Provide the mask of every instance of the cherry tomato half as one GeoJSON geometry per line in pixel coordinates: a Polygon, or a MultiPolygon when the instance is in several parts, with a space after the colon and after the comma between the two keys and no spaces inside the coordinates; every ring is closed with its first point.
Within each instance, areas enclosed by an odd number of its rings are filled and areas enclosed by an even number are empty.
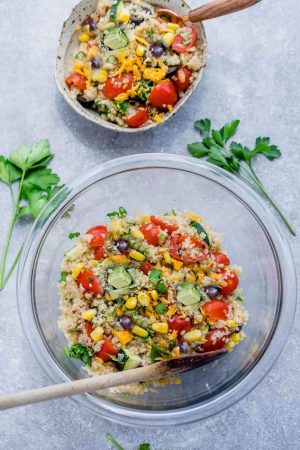
{"type": "Polygon", "coordinates": [[[188,68],[184,67],[179,67],[178,71],[176,73],[172,78],[172,80],[178,91],[184,91],[190,86],[192,82],[192,78],[191,77],[192,73],[188,68]]]}
{"type": "Polygon", "coordinates": [[[170,243],[170,253],[173,258],[188,264],[199,262],[203,260],[207,257],[209,252],[207,244],[202,240],[196,237],[178,235],[171,238],[170,243]],[[187,239],[189,239],[191,244],[187,248],[183,247],[187,239]]]}
{"type": "Polygon", "coordinates": [[[104,96],[109,99],[113,99],[119,95],[119,94],[127,92],[132,86],[133,82],[133,75],[130,73],[123,73],[123,74],[113,77],[108,78],[106,82],[102,91],[104,96]]]}
{"type": "Polygon", "coordinates": [[[213,299],[204,305],[204,309],[206,313],[211,319],[216,320],[226,320],[228,317],[229,309],[229,305],[225,302],[221,300],[213,299]]]}
{"type": "Polygon", "coordinates": [[[138,128],[145,124],[148,120],[149,118],[148,109],[146,108],[141,108],[134,114],[128,117],[124,117],[124,122],[131,128],[138,128]]]}
{"type": "Polygon", "coordinates": [[[147,274],[152,270],[153,266],[149,261],[144,261],[140,267],[140,269],[145,275],[149,275],[147,274]]]}
{"type": "Polygon", "coordinates": [[[222,349],[225,345],[226,341],[226,336],[227,334],[226,329],[220,328],[216,328],[208,333],[206,337],[206,342],[201,345],[201,351],[205,352],[222,349]]]}
{"type": "Polygon", "coordinates": [[[91,241],[90,242],[90,246],[95,248],[96,247],[102,246],[104,244],[105,240],[109,233],[108,234],[107,227],[105,226],[100,225],[92,228],[87,231],[86,234],[91,234],[93,237],[91,241]]]}
{"type": "Polygon", "coordinates": [[[178,226],[174,224],[168,223],[154,216],[150,216],[152,217],[150,218],[152,223],[158,226],[160,226],[160,228],[169,232],[170,234],[178,229],[178,226]]]}
{"type": "Polygon", "coordinates": [[[110,355],[114,356],[118,353],[118,349],[110,342],[111,341],[105,340],[100,350],[96,354],[96,356],[101,358],[104,362],[107,362],[111,360],[111,359],[110,355]]]}
{"type": "Polygon", "coordinates": [[[103,287],[94,273],[88,270],[84,269],[80,273],[76,280],[78,286],[82,286],[86,292],[96,295],[101,294],[99,295],[103,295],[104,291],[103,287]]]}
{"type": "Polygon", "coordinates": [[[220,264],[229,265],[230,263],[230,261],[226,254],[220,253],[216,253],[214,254],[216,262],[220,265],[220,264]]]}
{"type": "Polygon", "coordinates": [[[227,286],[222,287],[221,296],[225,297],[231,294],[237,288],[239,283],[239,279],[236,273],[232,270],[227,271],[223,270],[221,272],[223,281],[227,283],[227,286]]]}
{"type": "Polygon", "coordinates": [[[193,47],[195,43],[197,38],[197,34],[195,28],[191,26],[184,26],[178,30],[172,44],[172,48],[175,52],[180,53],[186,52],[188,50],[192,47],[193,47]]]}
{"type": "Polygon", "coordinates": [[[94,255],[96,260],[99,260],[105,258],[107,255],[107,253],[104,247],[103,246],[99,246],[94,249],[94,255]]]}
{"type": "Polygon", "coordinates": [[[178,97],[176,89],[173,84],[173,83],[167,80],[168,81],[163,81],[154,86],[151,91],[149,97],[149,101],[151,105],[160,109],[164,110],[168,110],[168,105],[172,106],[176,104],[178,97]]]}
{"type": "Polygon", "coordinates": [[[86,89],[86,79],[83,75],[77,74],[73,74],[71,75],[65,79],[65,81],[69,88],[73,87],[83,91],[86,89]]]}
{"type": "Polygon", "coordinates": [[[156,246],[161,245],[161,244],[163,240],[161,235],[162,231],[160,227],[155,225],[151,223],[149,223],[141,226],[139,229],[143,234],[145,239],[148,243],[148,244],[156,246]]]}
{"type": "Polygon", "coordinates": [[[188,332],[192,327],[192,323],[190,319],[181,317],[179,314],[175,314],[172,318],[168,320],[169,328],[175,331],[179,332],[183,331],[188,332]]]}
{"type": "Polygon", "coordinates": [[[85,321],[85,329],[88,336],[90,336],[90,335],[93,330],[93,326],[91,322],[87,321],[85,321]]]}

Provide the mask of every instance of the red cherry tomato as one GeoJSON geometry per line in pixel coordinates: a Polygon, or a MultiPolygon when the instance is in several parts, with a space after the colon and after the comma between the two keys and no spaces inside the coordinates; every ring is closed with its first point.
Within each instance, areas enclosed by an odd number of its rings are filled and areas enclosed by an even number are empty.
{"type": "Polygon", "coordinates": [[[223,270],[221,272],[223,281],[227,283],[227,286],[222,287],[221,296],[225,297],[231,294],[237,288],[239,283],[239,279],[236,273],[232,270],[227,271],[223,270]]]}
{"type": "Polygon", "coordinates": [[[76,280],[78,286],[82,286],[86,292],[96,295],[99,295],[97,294],[103,295],[104,291],[104,290],[101,284],[96,276],[93,272],[83,269],[80,273],[76,280]]]}
{"type": "Polygon", "coordinates": [[[213,299],[204,305],[204,309],[206,313],[211,319],[216,320],[226,320],[228,317],[229,309],[229,305],[225,302],[221,300],[213,299]]]}
{"type": "Polygon", "coordinates": [[[193,47],[195,43],[197,38],[197,34],[195,28],[191,26],[184,26],[178,30],[172,44],[172,48],[175,52],[180,53],[186,52],[188,50],[192,47],[193,47]]]}
{"type": "Polygon", "coordinates": [[[96,354],[96,356],[101,358],[104,362],[107,362],[111,360],[111,359],[110,355],[114,356],[118,353],[118,349],[110,342],[111,341],[105,340],[100,350],[96,354]]]}
{"type": "Polygon", "coordinates": [[[90,335],[93,330],[93,324],[92,326],[91,322],[85,321],[85,329],[88,336],[90,336],[90,335]]]}
{"type": "Polygon", "coordinates": [[[98,247],[103,245],[105,241],[105,240],[109,233],[108,234],[107,227],[105,226],[100,225],[92,228],[87,231],[86,234],[91,234],[93,237],[91,241],[90,242],[90,246],[93,247],[98,247]]]}
{"type": "Polygon", "coordinates": [[[206,342],[201,345],[201,351],[206,352],[211,351],[218,350],[222,349],[225,345],[226,341],[226,336],[227,334],[226,329],[221,328],[217,328],[209,332],[205,338],[206,342]]]}
{"type": "Polygon", "coordinates": [[[69,88],[73,87],[83,91],[86,89],[86,79],[83,75],[77,74],[73,74],[71,75],[65,79],[65,81],[69,88]]]}
{"type": "Polygon", "coordinates": [[[230,263],[230,261],[226,254],[220,253],[216,253],[214,254],[216,262],[220,265],[220,264],[229,265],[230,263]]]}
{"type": "Polygon", "coordinates": [[[149,275],[147,274],[152,270],[153,266],[149,261],[144,261],[140,267],[140,269],[145,275],[149,275]]]}
{"type": "Polygon", "coordinates": [[[170,234],[178,229],[178,226],[173,224],[167,223],[164,221],[154,216],[151,216],[151,222],[155,225],[160,226],[160,228],[169,232],[170,234]]]}
{"type": "Polygon", "coordinates": [[[105,258],[107,255],[105,248],[103,246],[99,246],[94,249],[94,255],[96,260],[99,260],[105,258]]]}
{"type": "Polygon", "coordinates": [[[179,332],[183,331],[187,332],[192,329],[192,324],[190,319],[181,317],[179,314],[175,314],[172,318],[168,320],[169,328],[175,331],[179,332]]]}
{"type": "Polygon", "coordinates": [[[106,82],[102,91],[104,96],[109,99],[113,99],[119,95],[119,94],[127,92],[132,86],[133,82],[133,75],[130,73],[124,73],[115,77],[108,78],[106,82]]]}
{"type": "Polygon", "coordinates": [[[168,81],[163,81],[154,86],[151,91],[149,97],[149,101],[151,105],[158,108],[163,110],[167,110],[169,105],[174,106],[178,100],[178,97],[176,89],[172,83],[172,82],[168,81]]]}
{"type": "Polygon", "coordinates": [[[147,224],[142,225],[139,229],[143,234],[148,244],[156,246],[160,245],[162,243],[162,239],[160,235],[161,235],[162,231],[160,227],[155,225],[151,223],[147,224]]]}
{"type": "Polygon", "coordinates": [[[171,256],[175,259],[183,262],[187,264],[190,264],[202,261],[207,257],[209,252],[207,244],[202,240],[196,237],[178,235],[171,238],[170,243],[170,252],[171,256]],[[191,244],[188,248],[184,248],[184,244],[188,238],[191,244]]]}
{"type": "Polygon", "coordinates": [[[149,118],[148,109],[146,108],[141,108],[134,114],[128,117],[126,117],[124,118],[124,122],[131,128],[138,128],[145,124],[148,120],[149,118]]]}
{"type": "Polygon", "coordinates": [[[172,80],[176,87],[178,91],[184,91],[190,86],[192,82],[192,78],[191,77],[192,73],[188,68],[184,67],[179,67],[178,71],[176,73],[172,78],[172,80]]]}

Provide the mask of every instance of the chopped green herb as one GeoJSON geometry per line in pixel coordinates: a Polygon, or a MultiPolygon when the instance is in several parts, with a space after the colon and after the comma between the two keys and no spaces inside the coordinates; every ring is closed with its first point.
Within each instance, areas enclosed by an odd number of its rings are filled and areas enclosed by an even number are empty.
{"type": "Polygon", "coordinates": [[[68,239],[73,239],[80,236],[80,232],[70,232],[68,237],[70,238],[68,239]]]}
{"type": "Polygon", "coordinates": [[[144,444],[140,444],[137,450],[151,450],[150,444],[148,443],[142,443],[144,444]]]}
{"type": "Polygon", "coordinates": [[[65,282],[68,275],[68,273],[64,271],[62,273],[61,271],[59,282],[65,282]]]}
{"type": "Polygon", "coordinates": [[[124,208],[124,207],[120,206],[122,207],[119,207],[118,211],[114,211],[106,215],[110,218],[118,217],[116,218],[123,218],[127,216],[127,212],[124,208]]]}
{"type": "Polygon", "coordinates": [[[117,450],[125,450],[112,436],[112,435],[107,433],[106,435],[106,439],[110,441],[117,450]]]}
{"type": "Polygon", "coordinates": [[[65,348],[65,355],[71,358],[76,358],[80,360],[85,364],[91,366],[92,358],[94,354],[93,350],[89,348],[83,344],[79,343],[75,343],[77,344],[74,344],[68,349],[65,348]]]}
{"type": "Polygon", "coordinates": [[[245,299],[245,297],[241,295],[239,295],[236,297],[236,301],[237,300],[241,302],[243,302],[245,299]]]}
{"type": "Polygon", "coordinates": [[[75,57],[77,59],[81,60],[86,56],[84,52],[81,51],[77,53],[75,57]]]}
{"type": "Polygon", "coordinates": [[[163,282],[159,282],[156,286],[156,289],[158,293],[163,294],[164,294],[168,292],[168,288],[167,287],[163,282]]]}
{"type": "Polygon", "coordinates": [[[158,235],[161,240],[162,238],[162,240],[166,238],[166,234],[164,233],[159,233],[159,235],[158,235]]]}
{"type": "Polygon", "coordinates": [[[148,30],[147,35],[150,42],[153,42],[154,38],[154,29],[152,28],[148,30]]]}
{"type": "Polygon", "coordinates": [[[99,114],[107,114],[109,113],[109,109],[107,105],[100,102],[101,101],[96,101],[94,105],[94,106],[96,110],[99,114]]]}
{"type": "Polygon", "coordinates": [[[140,101],[145,102],[147,100],[151,90],[153,86],[153,84],[151,81],[147,81],[143,79],[143,80],[140,81],[137,91],[137,97],[140,101]]]}
{"type": "Polygon", "coordinates": [[[159,314],[164,314],[167,310],[167,306],[166,304],[162,302],[161,304],[160,302],[160,304],[156,306],[155,311],[159,314]]]}
{"type": "Polygon", "coordinates": [[[196,229],[199,235],[205,235],[205,237],[203,239],[205,243],[209,246],[211,245],[210,242],[209,238],[205,230],[200,223],[196,222],[197,221],[193,221],[189,224],[196,229]]]}
{"type": "Polygon", "coordinates": [[[157,358],[161,357],[163,355],[168,356],[170,352],[163,349],[162,349],[158,346],[156,344],[152,343],[151,347],[150,356],[151,362],[153,363],[157,361],[157,358]]]}
{"type": "Polygon", "coordinates": [[[162,276],[162,271],[158,269],[152,269],[149,275],[149,280],[154,284],[158,283],[162,276]]]}
{"type": "Polygon", "coordinates": [[[129,106],[129,102],[127,101],[114,101],[115,106],[116,105],[118,112],[120,112],[120,114],[125,115],[127,111],[129,106]]]}

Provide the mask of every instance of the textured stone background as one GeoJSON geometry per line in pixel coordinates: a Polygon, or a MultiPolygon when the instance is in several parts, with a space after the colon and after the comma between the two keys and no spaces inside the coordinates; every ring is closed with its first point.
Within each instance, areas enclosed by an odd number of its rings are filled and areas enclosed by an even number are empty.
{"type": "MultiPolygon", "coordinates": [[[[261,159],[258,169],[270,190],[300,232],[299,191],[300,162],[298,137],[300,94],[300,42],[299,35],[300,9],[298,0],[266,0],[256,7],[238,14],[211,21],[206,26],[209,45],[209,59],[203,80],[192,98],[170,122],[154,131],[129,137],[102,129],[76,116],[57,92],[53,75],[54,56],[62,22],[74,4],[75,0],[0,0],[1,81],[0,142],[1,153],[6,154],[21,143],[30,143],[44,137],[49,138],[56,156],[53,165],[66,181],[94,165],[115,157],[145,151],[169,151],[184,154],[186,145],[197,137],[191,122],[203,116],[211,117],[219,125],[236,117],[241,119],[240,136],[249,145],[256,135],[269,135],[283,151],[283,158],[271,164],[261,159]]],[[[284,352],[271,372],[254,392],[232,408],[206,421],[174,429],[145,430],[128,428],[107,422],[78,407],[69,399],[0,413],[0,449],[29,450],[78,449],[101,450],[111,448],[103,436],[108,431],[128,450],[135,449],[140,442],[150,441],[154,449],[252,449],[300,449],[300,393],[299,389],[300,367],[299,310],[294,327],[284,352]]],[[[15,277],[0,295],[0,392],[14,391],[46,385],[50,382],[39,366],[24,339],[17,313],[15,290],[15,277]]],[[[2,185],[0,195],[1,226],[0,245],[3,244],[7,225],[8,194],[2,185]]],[[[23,240],[27,227],[23,225],[16,230],[13,247],[17,248],[23,240]]],[[[299,240],[289,238],[299,267],[299,240]]]]}

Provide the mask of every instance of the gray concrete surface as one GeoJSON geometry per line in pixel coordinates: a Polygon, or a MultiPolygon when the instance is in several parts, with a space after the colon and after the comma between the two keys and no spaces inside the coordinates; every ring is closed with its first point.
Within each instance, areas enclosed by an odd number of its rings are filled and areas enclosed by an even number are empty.
{"type": "MultiPolygon", "coordinates": [[[[193,120],[204,116],[211,117],[218,125],[237,117],[241,119],[239,137],[249,145],[256,135],[269,135],[282,150],[282,158],[272,164],[260,159],[258,170],[271,192],[300,231],[299,191],[300,159],[299,147],[300,63],[300,44],[299,33],[300,9],[298,0],[266,0],[252,9],[239,14],[212,21],[206,25],[209,45],[209,60],[203,80],[194,96],[175,118],[159,129],[132,137],[106,131],[77,117],[58,94],[53,77],[53,65],[56,46],[62,22],[74,4],[75,0],[0,0],[1,83],[0,138],[0,152],[6,154],[21,143],[30,143],[44,137],[49,138],[55,155],[53,166],[61,175],[64,182],[94,165],[109,159],[142,151],[168,151],[185,154],[186,145],[197,137],[192,127],[193,120]]],[[[102,420],[77,406],[68,399],[0,413],[0,448],[18,450],[71,450],[75,449],[104,450],[112,448],[103,435],[109,431],[127,450],[134,450],[140,442],[150,442],[153,449],[215,449],[272,450],[300,448],[300,367],[300,316],[298,311],[294,327],[283,354],[271,372],[253,392],[235,406],[206,421],[174,429],[149,430],[128,428],[102,420]]],[[[15,276],[0,296],[0,392],[6,392],[47,385],[50,381],[38,365],[23,336],[17,313],[15,289],[15,276]]],[[[0,185],[0,246],[4,242],[9,204],[8,192],[0,185]]],[[[13,241],[12,252],[20,246],[29,225],[23,224],[17,227],[13,241]]],[[[299,241],[290,237],[296,263],[300,263],[299,241]]]]}

